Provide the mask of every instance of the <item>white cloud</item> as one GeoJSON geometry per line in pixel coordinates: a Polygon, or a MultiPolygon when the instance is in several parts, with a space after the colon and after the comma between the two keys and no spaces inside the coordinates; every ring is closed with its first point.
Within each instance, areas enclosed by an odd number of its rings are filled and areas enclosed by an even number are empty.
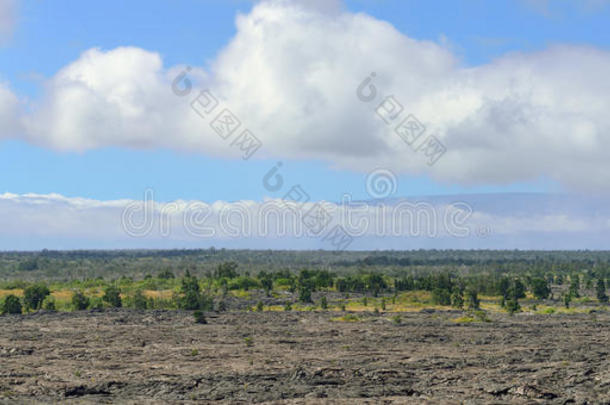
{"type": "Polygon", "coordinates": [[[0,0],[0,42],[6,39],[12,32],[15,22],[16,0],[0,0]]]}
{"type": "Polygon", "coordinates": [[[0,139],[14,137],[18,136],[21,132],[19,128],[19,102],[17,98],[10,90],[7,86],[0,82],[0,139]]]}
{"type": "MultiPolygon", "coordinates": [[[[438,44],[409,38],[384,21],[342,10],[339,2],[316,2],[304,8],[303,2],[270,1],[257,4],[249,14],[236,17],[237,34],[213,63],[209,73],[194,68],[188,75],[198,86],[210,88],[264,144],[258,157],[325,159],[334,166],[362,171],[381,166],[411,174],[429,173],[438,180],[463,184],[504,183],[547,177],[571,187],[602,191],[610,181],[610,164],[606,152],[610,146],[610,78],[610,53],[590,47],[557,46],[542,52],[507,55],[491,63],[471,68],[463,67],[451,51],[438,44]],[[447,146],[447,153],[430,169],[421,153],[415,153],[373,112],[381,97],[367,104],[356,98],[356,87],[372,72],[377,73],[373,83],[379,95],[393,95],[404,107],[404,115],[412,113],[447,146]]],[[[120,48],[108,51],[91,49],[48,81],[45,96],[25,121],[29,141],[61,149],[78,150],[114,145],[138,148],[162,147],[198,151],[209,155],[238,156],[235,149],[208,128],[209,121],[199,117],[188,105],[195,93],[182,99],[171,92],[171,82],[184,67],[163,68],[160,55],[137,48],[120,48]]]]}
{"type": "Polygon", "coordinates": [[[0,239],[5,249],[26,248],[152,247],[227,246],[239,248],[314,248],[333,249],[333,244],[324,237],[338,224],[354,239],[348,249],[429,248],[525,248],[535,249],[570,248],[599,248],[604,246],[609,228],[607,201],[594,201],[576,197],[506,195],[486,196],[482,199],[475,196],[454,196],[459,203],[448,203],[446,197],[423,200],[400,200],[381,203],[339,205],[334,203],[320,202],[331,219],[318,232],[308,213],[315,203],[300,206],[286,205],[279,200],[223,202],[177,201],[166,203],[155,202],[152,193],[143,201],[120,200],[105,201],[56,195],[22,194],[0,194],[0,239]],[[574,208],[584,206],[593,208],[580,211],[574,208]],[[486,209],[484,200],[492,204],[486,209]]]}

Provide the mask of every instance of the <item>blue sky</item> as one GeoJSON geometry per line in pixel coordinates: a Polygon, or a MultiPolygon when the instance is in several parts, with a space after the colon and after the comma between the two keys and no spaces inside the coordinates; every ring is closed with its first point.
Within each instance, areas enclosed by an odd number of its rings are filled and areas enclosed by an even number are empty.
{"type": "MultiPolygon", "coordinates": [[[[90,48],[109,50],[122,46],[132,46],[160,53],[164,66],[185,65],[207,67],[236,34],[235,17],[237,13],[248,14],[253,6],[251,1],[190,0],[186,1],[163,1],[159,0],[86,2],[61,0],[46,2],[32,0],[18,3],[13,33],[0,48],[0,77],[19,98],[35,101],[41,96],[45,81],[90,48]]],[[[247,199],[260,200],[268,194],[261,186],[261,178],[278,159],[274,158],[248,161],[157,148],[140,150],[109,146],[81,152],[63,151],[33,145],[26,141],[9,139],[0,143],[0,169],[5,175],[0,185],[0,192],[55,194],[104,200],[123,198],[139,199],[146,188],[153,187],[159,200],[198,199],[206,201],[247,199]]],[[[344,4],[347,11],[367,14],[390,23],[408,37],[436,42],[450,49],[466,67],[485,64],[509,52],[537,52],[555,44],[591,45],[607,51],[610,46],[610,7],[603,4],[578,5],[571,1],[543,2],[529,1],[378,1],[354,0],[344,4]]],[[[351,192],[356,199],[367,198],[364,182],[365,174],[342,168],[322,159],[290,159],[282,159],[285,178],[304,185],[314,199],[338,200],[343,192],[351,192]]],[[[425,172],[414,175],[400,174],[397,195],[416,195],[516,191],[558,191],[564,189],[558,182],[541,176],[529,181],[480,182],[475,186],[449,180],[433,180],[425,172]]]]}

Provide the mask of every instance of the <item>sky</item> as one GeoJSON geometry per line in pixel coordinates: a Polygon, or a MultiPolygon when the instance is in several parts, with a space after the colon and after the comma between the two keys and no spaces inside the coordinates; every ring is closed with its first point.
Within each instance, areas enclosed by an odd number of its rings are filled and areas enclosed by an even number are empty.
{"type": "MultiPolygon", "coordinates": [[[[609,137],[610,2],[603,0],[426,1],[394,0],[267,0],[169,0],[82,2],[76,1],[0,0],[0,171],[0,204],[11,205],[0,217],[0,224],[25,229],[1,231],[0,249],[120,247],[126,239],[113,232],[81,242],[70,212],[119,202],[140,201],[153,189],[155,202],[198,201],[208,204],[283,198],[293,185],[302,186],[311,201],[341,202],[346,193],[354,201],[380,198],[371,187],[389,185],[380,197],[460,196],[475,205],[481,195],[541,194],[550,196],[568,194],[587,199],[606,198],[610,180],[609,137]],[[264,179],[277,166],[285,186],[275,191],[264,179]],[[67,225],[53,234],[56,204],[66,210],[67,225]],[[240,122],[238,128],[223,127],[220,117],[240,122]],[[31,218],[30,205],[35,204],[39,222],[31,218]]],[[[598,222],[597,213],[575,213],[570,206],[554,213],[580,224],[598,222]]],[[[184,238],[165,238],[153,246],[183,247],[184,238]]],[[[101,216],[91,211],[77,225],[99,224],[101,216]]],[[[497,240],[508,247],[528,245],[528,239],[497,240]]],[[[258,246],[265,243],[242,238],[229,246],[258,246]]],[[[529,215],[542,215],[540,205],[526,207],[529,215]]],[[[191,245],[223,244],[216,240],[195,241],[191,245]]],[[[133,246],[152,246],[150,240],[137,240],[133,246]]],[[[477,239],[468,247],[489,246],[477,239]]],[[[515,218],[515,212],[504,212],[505,218],[515,218]]]]}

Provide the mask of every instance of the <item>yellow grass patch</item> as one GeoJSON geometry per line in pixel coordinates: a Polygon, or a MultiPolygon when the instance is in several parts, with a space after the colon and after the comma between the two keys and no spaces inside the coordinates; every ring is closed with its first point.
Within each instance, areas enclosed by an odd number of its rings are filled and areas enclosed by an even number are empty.
{"type": "Polygon", "coordinates": [[[173,290],[143,290],[143,295],[148,298],[159,299],[171,299],[173,294],[173,290]]]}
{"type": "Polygon", "coordinates": [[[57,300],[71,300],[73,295],[74,295],[73,291],[67,290],[61,290],[57,291],[53,291],[51,294],[52,297],[57,300]]]}
{"type": "Polygon", "coordinates": [[[13,289],[11,290],[0,290],[0,297],[4,297],[10,295],[14,295],[19,297],[23,297],[23,289],[13,289]]]}

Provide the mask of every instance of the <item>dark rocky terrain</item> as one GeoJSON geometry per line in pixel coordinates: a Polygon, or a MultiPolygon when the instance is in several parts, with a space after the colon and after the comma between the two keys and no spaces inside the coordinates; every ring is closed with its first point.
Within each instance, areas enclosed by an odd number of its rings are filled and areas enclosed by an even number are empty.
{"type": "Polygon", "coordinates": [[[191,313],[179,312],[117,310],[104,312],[44,313],[0,317],[0,403],[63,402],[94,403],[165,403],[223,401],[229,403],[419,403],[423,402],[462,403],[610,403],[610,314],[606,312],[568,315],[492,314],[491,322],[457,323],[453,320],[463,314],[451,312],[402,313],[400,324],[391,320],[393,314],[361,314],[357,322],[340,322],[332,319],[344,314],[328,312],[238,312],[207,314],[208,325],[195,324],[191,313]]]}

